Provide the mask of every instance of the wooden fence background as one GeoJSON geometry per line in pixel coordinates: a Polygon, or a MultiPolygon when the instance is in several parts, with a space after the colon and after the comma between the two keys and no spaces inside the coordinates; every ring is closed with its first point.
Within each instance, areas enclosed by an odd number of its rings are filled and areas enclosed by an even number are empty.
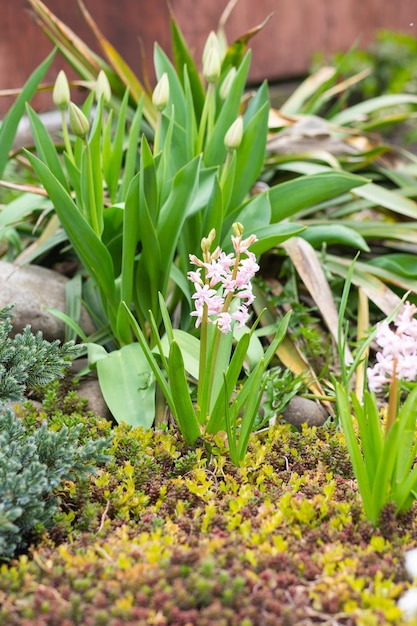
{"type": "MultiPolygon", "coordinates": [[[[308,71],[313,53],[320,51],[328,53],[340,50],[346,52],[359,37],[362,45],[369,43],[379,29],[385,28],[417,35],[417,0],[240,0],[232,12],[226,28],[229,41],[241,35],[264,20],[269,14],[274,13],[263,31],[251,41],[253,56],[250,78],[255,84],[266,78],[273,81],[300,77],[308,71]]],[[[152,50],[155,40],[169,53],[170,46],[168,0],[85,0],[86,5],[102,31],[140,76],[142,71],[140,39],[146,54],[148,71],[153,80],[152,50]]],[[[53,47],[31,17],[27,0],[0,0],[0,90],[20,87],[39,63],[43,60],[53,47]]],[[[204,42],[210,30],[216,28],[220,15],[227,4],[226,0],[169,0],[173,11],[191,48],[199,60],[204,42]]],[[[46,5],[94,48],[94,39],[82,17],[76,0],[44,0],[46,5]]],[[[38,110],[46,110],[51,107],[50,93],[36,98],[35,105],[38,110]]],[[[0,117],[8,109],[12,101],[11,97],[0,98],[0,117]]],[[[60,68],[65,66],[59,57],[47,79],[53,81],[60,68]]]]}

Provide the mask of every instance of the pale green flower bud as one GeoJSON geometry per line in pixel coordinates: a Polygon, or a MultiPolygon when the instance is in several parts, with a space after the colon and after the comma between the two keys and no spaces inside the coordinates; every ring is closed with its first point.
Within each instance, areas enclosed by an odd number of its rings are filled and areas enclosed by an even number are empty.
{"type": "Polygon", "coordinates": [[[55,105],[58,109],[62,110],[66,109],[70,102],[70,91],[68,81],[65,73],[62,69],[58,74],[54,86],[52,96],[53,101],[55,105]]]}
{"type": "Polygon", "coordinates": [[[220,57],[220,44],[217,36],[215,32],[211,31],[206,41],[203,52],[202,59],[203,67],[206,62],[207,57],[209,52],[212,48],[216,48],[218,51],[220,57]]]}
{"type": "Polygon", "coordinates": [[[89,131],[89,122],[87,118],[84,114],[79,107],[72,102],[69,102],[69,119],[71,128],[74,134],[78,137],[85,139],[89,131]]]}
{"type": "Polygon", "coordinates": [[[243,132],[243,119],[240,115],[233,123],[228,130],[226,134],[224,139],[224,143],[228,151],[236,150],[240,145],[242,140],[243,132]]]}
{"type": "Polygon", "coordinates": [[[170,94],[169,86],[169,82],[167,72],[163,73],[156,86],[153,93],[152,97],[152,101],[155,107],[159,111],[163,111],[166,107],[168,103],[170,94]]]}
{"type": "Polygon", "coordinates": [[[111,99],[111,89],[109,81],[105,72],[102,69],[98,74],[95,86],[95,95],[98,102],[103,95],[104,102],[109,103],[111,99]]]}
{"type": "Polygon", "coordinates": [[[203,74],[208,83],[213,83],[217,82],[220,76],[221,70],[221,60],[219,50],[215,47],[211,47],[208,52],[206,56],[205,61],[203,65],[203,74]]]}
{"type": "Polygon", "coordinates": [[[243,225],[239,222],[236,222],[232,224],[232,229],[235,235],[235,236],[240,237],[243,235],[244,229],[243,225]]]}
{"type": "Polygon", "coordinates": [[[201,241],[201,248],[203,252],[209,252],[214,240],[215,240],[216,235],[216,231],[213,227],[207,237],[203,237],[201,241]]]}
{"type": "Polygon", "coordinates": [[[232,66],[228,72],[226,76],[221,85],[219,95],[222,100],[226,100],[232,86],[235,77],[237,72],[236,67],[232,66]]]}

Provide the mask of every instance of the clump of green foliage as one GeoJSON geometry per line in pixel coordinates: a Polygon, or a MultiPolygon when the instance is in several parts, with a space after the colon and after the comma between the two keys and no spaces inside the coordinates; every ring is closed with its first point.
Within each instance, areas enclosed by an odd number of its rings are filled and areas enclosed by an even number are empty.
{"type": "MultiPolygon", "coordinates": [[[[358,97],[367,98],[376,97],[384,93],[417,93],[417,40],[414,36],[385,29],[378,32],[374,41],[364,49],[354,48],[348,54],[339,52],[334,55],[333,63],[342,68],[344,74],[352,75],[363,70],[369,70],[369,75],[362,81],[352,88],[358,97]]],[[[314,65],[322,65],[323,55],[317,54],[314,61],[314,65]]]]}
{"type": "MultiPolygon", "coordinates": [[[[19,417],[15,416],[10,408],[4,408],[0,413],[0,560],[8,559],[27,548],[30,543],[45,530],[52,527],[58,506],[58,490],[64,480],[75,480],[86,475],[97,464],[107,459],[104,452],[109,442],[105,438],[80,443],[81,423],[73,427],[49,428],[45,419],[38,428],[30,430],[19,417]]],[[[13,338],[8,336],[12,329],[11,318],[11,306],[0,311],[0,403],[22,400],[26,386],[44,385],[63,375],[63,370],[71,363],[70,359],[80,351],[71,341],[60,346],[58,341],[50,343],[42,338],[42,333],[32,334],[29,327],[13,338]]]]}
{"type": "Polygon", "coordinates": [[[45,385],[57,378],[62,377],[64,369],[70,365],[72,359],[79,355],[80,349],[71,341],[60,346],[58,339],[51,343],[43,339],[42,333],[33,334],[29,325],[22,332],[13,337],[9,336],[12,329],[12,306],[0,310],[0,403],[22,400],[25,388],[40,385],[45,385]]]}
{"type": "MultiPolygon", "coordinates": [[[[342,76],[350,77],[363,72],[368,72],[365,77],[351,85],[346,94],[350,104],[359,102],[371,98],[375,98],[385,94],[417,94],[417,38],[408,34],[384,29],[377,32],[375,40],[365,48],[354,47],[348,54],[340,52],[335,53],[329,63],[338,67],[342,76]]],[[[416,131],[411,126],[404,131],[402,138],[405,142],[411,142],[416,140],[416,131]]],[[[324,60],[323,54],[319,53],[314,58],[313,65],[316,69],[322,65],[324,60]]],[[[396,116],[407,105],[392,110],[392,122],[397,121],[396,116]]]]}
{"type": "Polygon", "coordinates": [[[44,530],[52,528],[58,507],[58,490],[63,481],[79,479],[92,470],[95,465],[108,459],[104,453],[107,443],[105,438],[79,445],[80,425],[72,429],[64,427],[57,431],[50,430],[45,420],[39,428],[29,435],[21,419],[15,417],[9,409],[0,415],[0,559],[10,558],[25,549],[37,537],[41,536],[44,530]]]}

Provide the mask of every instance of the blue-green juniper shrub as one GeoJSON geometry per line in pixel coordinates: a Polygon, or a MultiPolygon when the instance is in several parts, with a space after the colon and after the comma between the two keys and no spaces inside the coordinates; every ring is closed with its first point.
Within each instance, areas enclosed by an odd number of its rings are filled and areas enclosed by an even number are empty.
{"type": "Polygon", "coordinates": [[[109,445],[109,439],[102,438],[80,442],[81,424],[50,428],[46,421],[33,431],[27,428],[23,420],[14,414],[10,407],[4,407],[5,403],[12,401],[21,401],[27,386],[44,385],[62,376],[65,368],[78,353],[79,349],[72,341],[61,345],[56,341],[51,343],[43,339],[42,333],[32,334],[29,327],[13,338],[8,337],[12,329],[11,318],[11,306],[0,311],[0,560],[6,560],[25,550],[43,531],[52,528],[59,503],[58,492],[63,481],[77,480],[86,476],[98,464],[107,460],[106,449],[109,445]]]}

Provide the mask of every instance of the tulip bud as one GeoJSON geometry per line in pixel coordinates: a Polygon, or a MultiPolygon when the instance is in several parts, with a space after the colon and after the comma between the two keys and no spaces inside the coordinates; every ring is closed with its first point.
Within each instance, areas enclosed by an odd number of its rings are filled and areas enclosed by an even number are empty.
{"type": "Polygon", "coordinates": [[[227,97],[229,93],[234,80],[235,76],[237,72],[236,67],[232,66],[228,72],[226,76],[221,85],[219,95],[222,100],[226,100],[227,97]]]}
{"type": "Polygon", "coordinates": [[[168,103],[170,94],[169,91],[169,82],[167,72],[163,73],[156,86],[153,93],[152,101],[157,110],[161,112],[165,109],[168,103]]]}
{"type": "Polygon", "coordinates": [[[70,102],[70,91],[68,81],[65,73],[62,69],[58,74],[54,86],[52,96],[53,101],[55,105],[58,109],[62,110],[66,109],[70,102]]]}
{"type": "Polygon", "coordinates": [[[69,119],[72,131],[78,137],[85,139],[89,131],[89,124],[88,120],[84,114],[79,107],[72,102],[69,102],[69,119]]]}
{"type": "Polygon", "coordinates": [[[220,45],[216,34],[212,31],[207,39],[203,53],[203,74],[208,83],[215,83],[219,79],[221,72],[221,58],[220,45]]]}
{"type": "Polygon", "coordinates": [[[203,66],[203,74],[208,83],[215,83],[219,79],[221,71],[221,63],[219,51],[213,46],[208,52],[205,62],[203,66]]]}
{"type": "Polygon", "coordinates": [[[210,50],[210,49],[215,48],[219,51],[219,56],[220,54],[220,44],[217,36],[215,32],[211,31],[206,41],[203,52],[202,59],[203,67],[206,62],[206,59],[210,50]]]}
{"type": "Polygon", "coordinates": [[[111,99],[111,89],[109,81],[105,72],[102,69],[98,74],[95,86],[95,93],[97,101],[99,101],[102,95],[105,103],[109,103],[111,99]]]}
{"type": "Polygon", "coordinates": [[[233,123],[228,130],[226,134],[224,139],[224,143],[228,151],[236,150],[240,145],[242,140],[243,132],[243,119],[240,115],[233,123]]]}

